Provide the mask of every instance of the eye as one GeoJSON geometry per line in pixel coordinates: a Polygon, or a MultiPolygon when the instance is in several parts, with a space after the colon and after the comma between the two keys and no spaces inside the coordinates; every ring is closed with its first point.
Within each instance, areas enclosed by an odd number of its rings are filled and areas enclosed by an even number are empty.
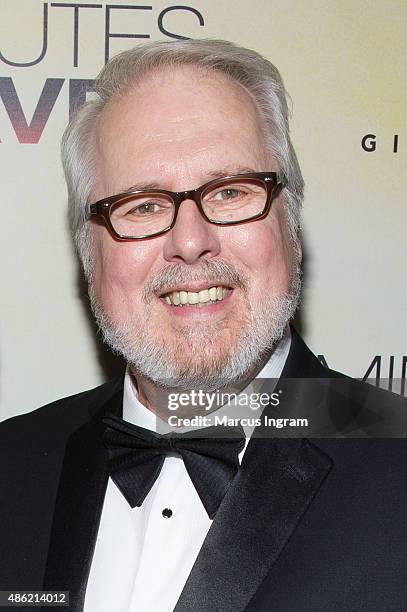
{"type": "Polygon", "coordinates": [[[235,187],[226,187],[213,194],[212,199],[216,201],[223,201],[235,199],[246,195],[245,192],[235,187]]]}
{"type": "Polygon", "coordinates": [[[157,213],[164,209],[161,205],[153,201],[148,201],[133,207],[127,214],[132,214],[142,216],[144,215],[157,213]]]}

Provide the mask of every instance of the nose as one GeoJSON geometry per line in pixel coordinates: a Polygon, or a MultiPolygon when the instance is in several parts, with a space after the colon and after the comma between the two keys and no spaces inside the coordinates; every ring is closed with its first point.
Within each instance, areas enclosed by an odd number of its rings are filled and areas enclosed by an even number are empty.
{"type": "Polygon", "coordinates": [[[193,200],[184,200],[179,207],[176,223],[172,230],[166,234],[166,239],[163,251],[164,258],[170,262],[193,264],[202,259],[209,259],[218,255],[220,251],[220,242],[216,226],[210,224],[203,218],[196,204],[193,200]]]}

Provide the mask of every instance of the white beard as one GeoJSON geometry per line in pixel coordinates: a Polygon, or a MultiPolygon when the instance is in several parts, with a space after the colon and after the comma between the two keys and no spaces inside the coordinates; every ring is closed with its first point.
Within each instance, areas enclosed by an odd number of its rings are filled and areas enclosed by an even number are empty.
{"type": "MultiPolygon", "coordinates": [[[[171,346],[159,337],[159,331],[147,318],[131,317],[124,323],[112,321],[105,312],[90,282],[89,291],[92,309],[104,340],[114,352],[124,357],[134,373],[142,375],[159,388],[187,391],[193,389],[212,391],[224,388],[245,378],[249,372],[259,369],[280,340],[289,321],[294,315],[300,299],[301,281],[301,272],[297,261],[288,293],[282,296],[265,296],[263,300],[251,306],[246,300],[247,314],[236,336],[227,343],[227,347],[219,356],[215,340],[221,342],[228,332],[222,321],[207,322],[197,325],[182,325],[172,336],[171,346]]],[[[247,281],[227,264],[221,261],[209,261],[195,269],[188,269],[184,266],[172,266],[150,282],[143,292],[143,300],[147,305],[160,290],[175,283],[181,284],[189,280],[213,280],[225,279],[224,285],[233,284],[247,290],[247,281]]]]}

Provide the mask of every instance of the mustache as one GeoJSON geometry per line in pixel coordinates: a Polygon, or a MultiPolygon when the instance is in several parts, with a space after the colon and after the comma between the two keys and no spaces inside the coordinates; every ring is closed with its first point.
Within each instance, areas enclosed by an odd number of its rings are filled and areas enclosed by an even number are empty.
{"type": "Polygon", "coordinates": [[[146,283],[143,289],[142,297],[145,302],[149,302],[156,294],[160,294],[168,292],[174,284],[181,284],[193,281],[206,281],[215,285],[221,284],[234,286],[246,290],[248,286],[248,279],[231,265],[221,260],[207,260],[195,265],[173,264],[162,269],[152,278],[146,283]]]}

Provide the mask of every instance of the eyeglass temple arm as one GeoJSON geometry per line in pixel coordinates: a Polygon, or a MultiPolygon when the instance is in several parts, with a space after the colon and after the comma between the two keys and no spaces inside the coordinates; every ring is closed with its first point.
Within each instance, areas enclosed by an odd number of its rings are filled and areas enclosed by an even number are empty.
{"type": "Polygon", "coordinates": [[[288,183],[287,177],[283,171],[277,171],[276,174],[276,184],[285,187],[288,183]]]}
{"type": "Polygon", "coordinates": [[[86,218],[88,219],[94,214],[98,214],[99,210],[98,209],[102,207],[107,209],[109,205],[109,201],[105,201],[107,202],[100,202],[91,204],[91,203],[86,204],[85,213],[86,218]]]}

